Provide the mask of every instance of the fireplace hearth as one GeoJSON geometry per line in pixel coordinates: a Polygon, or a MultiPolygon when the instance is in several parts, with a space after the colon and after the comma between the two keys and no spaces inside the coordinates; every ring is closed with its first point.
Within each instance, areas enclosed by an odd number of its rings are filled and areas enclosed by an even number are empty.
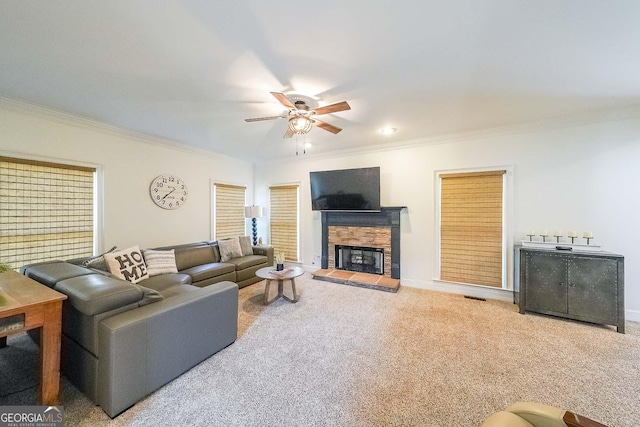
{"type": "Polygon", "coordinates": [[[384,275],[384,248],[379,248],[363,247],[344,245],[335,245],[335,268],[343,270],[375,274],[384,275]]]}

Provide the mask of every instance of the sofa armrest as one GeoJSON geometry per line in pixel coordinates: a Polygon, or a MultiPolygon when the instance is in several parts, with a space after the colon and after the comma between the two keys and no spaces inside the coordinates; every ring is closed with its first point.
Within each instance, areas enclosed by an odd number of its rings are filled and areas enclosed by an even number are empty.
{"type": "Polygon", "coordinates": [[[517,402],[510,406],[505,411],[512,413],[526,420],[535,426],[555,426],[564,427],[563,417],[565,412],[563,409],[551,406],[533,402],[517,402]]]}
{"type": "Polygon", "coordinates": [[[129,282],[123,280],[96,274],[88,274],[82,276],[74,277],[60,281],[55,285],[54,289],[68,296],[68,301],[74,309],[86,315],[90,316],[99,314],[132,304],[137,303],[143,298],[143,292],[141,288],[129,282]]]}
{"type": "Polygon", "coordinates": [[[581,416],[565,410],[555,407],[534,402],[517,402],[506,409],[493,414],[483,423],[481,427],[512,427],[517,426],[540,427],[606,427],[606,426],[586,417],[581,416]]]}
{"type": "Polygon", "coordinates": [[[147,395],[235,341],[237,337],[238,299],[238,285],[231,282],[221,282],[176,295],[161,301],[119,314],[103,320],[98,327],[98,381],[97,402],[109,416],[114,417],[147,395]]]}
{"type": "Polygon", "coordinates": [[[262,255],[267,257],[267,263],[270,267],[274,265],[274,248],[271,246],[252,246],[254,256],[255,255],[262,255]]]}

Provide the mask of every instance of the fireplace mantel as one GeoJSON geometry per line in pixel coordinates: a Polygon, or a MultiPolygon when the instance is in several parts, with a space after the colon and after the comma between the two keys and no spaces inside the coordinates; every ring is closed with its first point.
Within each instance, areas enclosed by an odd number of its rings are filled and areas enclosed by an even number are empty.
{"type": "Polygon", "coordinates": [[[322,223],[322,250],[321,267],[325,269],[334,267],[329,267],[329,226],[364,227],[389,227],[391,232],[391,273],[391,278],[400,279],[400,212],[406,207],[382,207],[380,211],[370,212],[346,211],[322,211],[321,215],[322,223]]]}

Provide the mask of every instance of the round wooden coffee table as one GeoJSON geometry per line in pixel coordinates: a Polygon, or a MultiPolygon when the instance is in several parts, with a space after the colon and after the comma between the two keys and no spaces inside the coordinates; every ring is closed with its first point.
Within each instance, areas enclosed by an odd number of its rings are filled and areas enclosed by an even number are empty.
{"type": "Polygon", "coordinates": [[[281,297],[290,302],[295,303],[299,300],[299,296],[296,292],[295,282],[295,278],[304,274],[304,270],[300,267],[294,266],[285,269],[279,272],[273,267],[265,267],[260,269],[256,272],[256,276],[266,280],[265,290],[263,302],[265,305],[269,305],[281,297]],[[268,299],[270,286],[273,281],[277,281],[278,285],[278,294],[270,300],[268,299]],[[293,298],[290,298],[284,295],[284,281],[286,280],[290,281],[291,285],[293,298]]]}

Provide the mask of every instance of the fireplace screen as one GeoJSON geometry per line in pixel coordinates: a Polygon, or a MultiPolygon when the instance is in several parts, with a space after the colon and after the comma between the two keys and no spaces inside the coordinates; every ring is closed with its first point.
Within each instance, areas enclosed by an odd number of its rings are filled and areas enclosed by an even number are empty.
{"type": "Polygon", "coordinates": [[[335,261],[337,269],[384,275],[384,249],[380,248],[359,247],[340,245],[335,245],[335,261]]]}

